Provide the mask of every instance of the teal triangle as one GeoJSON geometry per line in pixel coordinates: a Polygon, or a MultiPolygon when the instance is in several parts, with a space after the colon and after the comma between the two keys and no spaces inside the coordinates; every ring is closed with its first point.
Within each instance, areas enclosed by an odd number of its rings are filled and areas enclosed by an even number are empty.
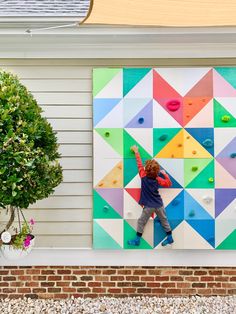
{"type": "Polygon", "coordinates": [[[93,218],[96,219],[100,218],[101,219],[119,219],[122,217],[116,212],[118,211],[114,210],[112,206],[104,199],[98,194],[96,190],[94,190],[93,193],[93,218]]]}
{"type": "Polygon", "coordinates": [[[142,238],[141,239],[140,244],[141,245],[137,246],[128,245],[127,241],[135,238],[136,236],[136,231],[128,222],[124,220],[124,248],[127,249],[152,249],[152,246],[146,241],[142,238]]]}
{"type": "Polygon", "coordinates": [[[232,233],[223,240],[219,246],[217,246],[217,249],[220,250],[236,250],[236,228],[232,233]]]}
{"type": "Polygon", "coordinates": [[[123,73],[123,96],[127,95],[130,90],[151,70],[150,68],[124,68],[123,73]]]}
{"type": "Polygon", "coordinates": [[[96,249],[121,249],[121,247],[105,230],[95,221],[94,220],[93,229],[93,248],[96,249]]]}
{"type": "Polygon", "coordinates": [[[236,67],[216,67],[215,70],[228,82],[235,88],[236,88],[236,67]]]}
{"type": "MultiPolygon", "coordinates": [[[[124,186],[125,186],[138,174],[138,170],[136,160],[135,158],[124,158],[124,186]]],[[[143,164],[145,164],[145,161],[148,159],[142,159],[143,164]]]]}

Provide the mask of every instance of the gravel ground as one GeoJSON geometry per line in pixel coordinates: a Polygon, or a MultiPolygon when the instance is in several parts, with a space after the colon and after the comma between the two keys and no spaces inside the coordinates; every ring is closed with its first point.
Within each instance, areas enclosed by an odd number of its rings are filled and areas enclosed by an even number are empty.
{"type": "Polygon", "coordinates": [[[236,296],[226,297],[194,297],[187,298],[162,298],[152,297],[120,298],[105,298],[91,299],[73,298],[66,300],[34,300],[25,298],[23,299],[12,299],[14,300],[4,299],[0,299],[0,313],[18,314],[34,314],[43,313],[52,314],[56,313],[67,314],[130,314],[151,314],[155,313],[160,314],[176,314],[180,313],[193,314],[201,314],[205,313],[214,314],[236,314],[236,296]]]}

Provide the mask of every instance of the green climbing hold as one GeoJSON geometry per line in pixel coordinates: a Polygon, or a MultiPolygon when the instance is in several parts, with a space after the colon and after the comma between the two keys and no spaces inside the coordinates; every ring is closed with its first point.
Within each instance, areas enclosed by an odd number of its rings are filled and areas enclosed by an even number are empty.
{"type": "Polygon", "coordinates": [[[159,139],[161,141],[165,141],[168,137],[168,135],[166,134],[164,134],[160,136],[159,139]]]}
{"type": "Polygon", "coordinates": [[[198,170],[198,167],[197,166],[193,166],[192,168],[192,172],[193,170],[194,172],[198,170]]]}
{"type": "Polygon", "coordinates": [[[215,182],[214,181],[214,178],[212,177],[211,177],[207,180],[211,183],[215,182]]]}
{"type": "Polygon", "coordinates": [[[103,208],[103,210],[104,212],[108,212],[109,208],[109,206],[105,205],[103,208]]]}
{"type": "Polygon", "coordinates": [[[236,153],[231,153],[230,157],[232,158],[236,158],[236,153]]]}
{"type": "Polygon", "coordinates": [[[221,117],[221,121],[226,123],[230,121],[230,116],[229,115],[225,115],[221,117]]]}
{"type": "Polygon", "coordinates": [[[105,132],[105,137],[109,137],[110,135],[110,133],[109,132],[105,132]]]}

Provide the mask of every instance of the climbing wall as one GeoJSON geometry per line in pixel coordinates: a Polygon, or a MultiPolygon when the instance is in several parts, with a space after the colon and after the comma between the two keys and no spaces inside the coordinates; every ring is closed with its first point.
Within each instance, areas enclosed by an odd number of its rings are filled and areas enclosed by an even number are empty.
{"type": "Polygon", "coordinates": [[[151,217],[147,224],[139,247],[130,247],[126,241],[135,237],[137,220],[143,210],[138,203],[140,192],[140,180],[138,175],[135,157],[130,148],[133,144],[138,146],[143,162],[154,157],[170,176],[173,184],[171,188],[160,188],[175,241],[171,249],[236,249],[236,131],[236,68],[111,68],[109,69],[94,69],[93,78],[94,171],[93,210],[93,245],[95,249],[163,249],[160,242],[166,237],[156,216],[151,217]]]}

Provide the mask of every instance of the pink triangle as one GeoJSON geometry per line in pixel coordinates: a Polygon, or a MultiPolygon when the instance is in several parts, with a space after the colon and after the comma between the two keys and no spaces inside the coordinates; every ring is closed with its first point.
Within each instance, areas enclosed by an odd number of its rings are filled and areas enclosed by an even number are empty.
{"type": "Polygon", "coordinates": [[[99,193],[101,197],[105,200],[111,205],[113,209],[119,213],[122,218],[123,214],[123,201],[124,197],[123,193],[123,189],[115,188],[100,188],[95,190],[99,193]]]}
{"type": "Polygon", "coordinates": [[[234,87],[228,83],[218,72],[214,70],[213,73],[213,89],[214,97],[235,97],[236,95],[236,89],[232,88],[234,87]]]}

